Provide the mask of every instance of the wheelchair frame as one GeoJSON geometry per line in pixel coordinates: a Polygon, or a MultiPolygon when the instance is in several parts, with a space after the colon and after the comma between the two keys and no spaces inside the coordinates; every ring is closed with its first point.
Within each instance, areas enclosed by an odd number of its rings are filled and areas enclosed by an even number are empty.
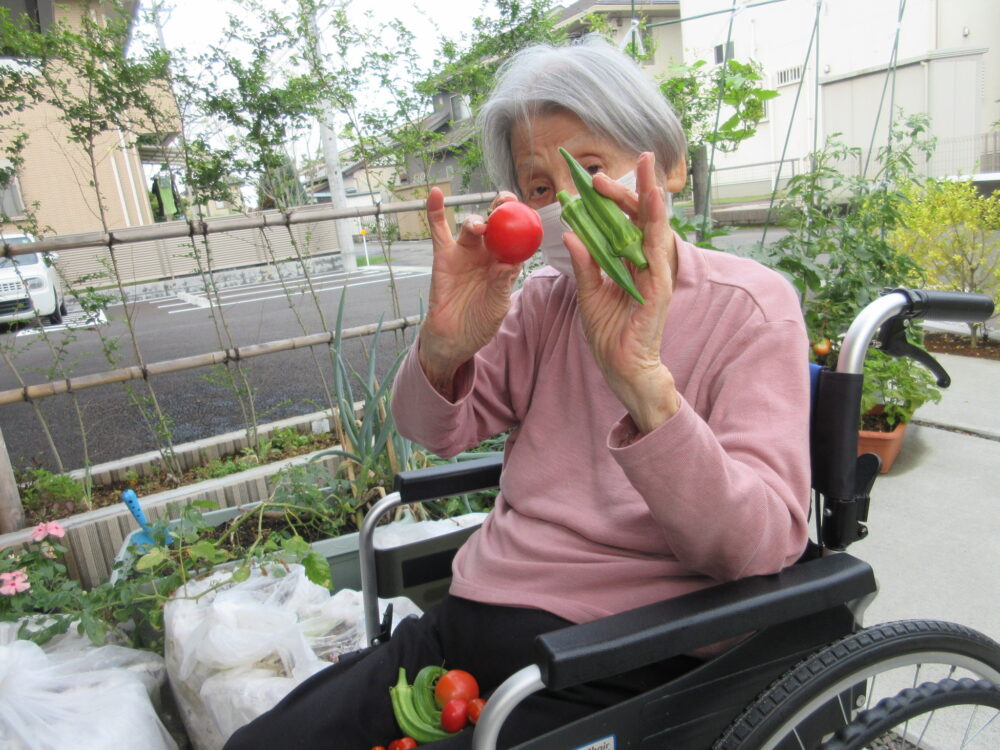
{"type": "MultiPolygon", "coordinates": [[[[879,346],[894,356],[910,356],[930,366],[944,387],[948,376],[927,353],[906,343],[903,322],[908,319],[978,321],[992,316],[993,300],[977,295],[899,289],[878,298],[859,314],[844,339],[836,371],[814,367],[811,442],[816,538],[798,563],[776,574],[741,579],[537,637],[534,663],[515,673],[493,692],[475,728],[474,750],[493,750],[505,719],[523,699],[542,689],[561,689],[617,674],[729,639],[752,634],[718,656],[666,684],[517,746],[518,750],[634,748],[784,748],[783,732],[797,731],[794,747],[816,747],[854,719],[854,703],[873,670],[927,658],[962,667],[991,683],[1000,683],[1000,645],[979,633],[948,623],[905,621],[862,629],[863,612],[878,590],[871,566],[842,550],[865,535],[869,493],[881,465],[874,455],[857,456],[857,428],[864,358],[876,331],[880,332],[879,346]],[[850,703],[849,717],[841,715],[845,701],[850,703]]],[[[380,621],[377,597],[416,593],[422,606],[447,591],[452,556],[471,531],[388,549],[374,548],[373,531],[384,515],[398,507],[498,486],[502,461],[495,457],[399,473],[392,493],[377,503],[363,520],[359,548],[367,639],[374,645],[389,638],[391,611],[380,621]]]]}

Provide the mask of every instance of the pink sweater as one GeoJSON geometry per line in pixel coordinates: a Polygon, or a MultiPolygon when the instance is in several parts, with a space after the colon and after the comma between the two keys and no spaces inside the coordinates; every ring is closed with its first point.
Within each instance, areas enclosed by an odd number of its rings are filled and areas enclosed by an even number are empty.
{"type": "Polygon", "coordinates": [[[750,260],[697,248],[678,239],[678,271],[660,351],[682,395],[682,409],[658,429],[635,440],[635,426],[598,371],[585,341],[576,305],[574,280],[546,267],[527,278],[496,336],[457,376],[455,403],[444,399],[426,380],[413,346],[395,380],[392,410],[400,433],[440,455],[451,456],[509,428],[500,494],[486,522],[455,556],[452,594],[491,604],[540,608],[577,623],[587,621],[738,577],[777,571],[795,561],[806,545],[809,495],[807,340],[796,294],[781,276],[750,260]]]}

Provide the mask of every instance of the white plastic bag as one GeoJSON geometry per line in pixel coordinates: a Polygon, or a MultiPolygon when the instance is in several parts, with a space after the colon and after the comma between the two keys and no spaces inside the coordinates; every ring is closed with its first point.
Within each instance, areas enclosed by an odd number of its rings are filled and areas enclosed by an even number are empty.
{"type": "MultiPolygon", "coordinates": [[[[365,642],[361,594],[348,589],[333,594],[308,580],[301,565],[291,565],[287,576],[265,575],[256,569],[247,580],[212,591],[213,587],[229,579],[230,573],[220,572],[186,586],[184,598],[171,599],[165,609],[166,665],[176,700],[193,746],[199,750],[219,749],[234,731],[270,708],[299,683],[337,660],[338,655],[362,648],[365,642]]],[[[406,597],[391,600],[397,620],[421,611],[406,597]]]]}
{"type": "Polygon", "coordinates": [[[30,641],[16,640],[17,623],[4,623],[5,627],[0,633],[0,747],[16,750],[116,750],[120,748],[142,748],[146,750],[176,750],[177,745],[161,722],[152,702],[165,678],[164,662],[157,654],[113,645],[95,646],[74,632],[59,636],[42,647],[30,641]]]}

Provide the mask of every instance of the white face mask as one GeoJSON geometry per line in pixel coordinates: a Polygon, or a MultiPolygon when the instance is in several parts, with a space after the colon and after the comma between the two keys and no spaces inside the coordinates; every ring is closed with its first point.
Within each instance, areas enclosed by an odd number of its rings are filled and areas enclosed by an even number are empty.
{"type": "MultiPolygon", "coordinates": [[[[561,218],[561,203],[555,202],[536,210],[542,220],[544,236],[540,249],[547,264],[565,275],[573,276],[571,257],[562,240],[562,234],[569,229],[561,218]]],[[[631,171],[616,181],[631,190],[635,190],[635,173],[631,171]]],[[[668,219],[671,214],[672,205],[671,194],[667,192],[666,197],[668,219]]]]}

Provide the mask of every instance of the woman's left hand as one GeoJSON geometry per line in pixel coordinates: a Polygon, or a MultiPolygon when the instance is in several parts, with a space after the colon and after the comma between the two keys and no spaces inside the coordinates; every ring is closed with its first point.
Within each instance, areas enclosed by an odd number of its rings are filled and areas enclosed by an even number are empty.
{"type": "Polygon", "coordinates": [[[604,175],[595,175],[594,186],[601,193],[614,200],[644,233],[643,250],[650,265],[645,269],[631,268],[636,285],[646,304],[638,304],[619,286],[604,274],[575,234],[567,231],[563,238],[572,258],[577,285],[577,300],[588,344],[607,382],[628,411],[637,428],[644,434],[650,432],[675,414],[681,404],[672,375],[660,357],[660,348],[673,286],[672,266],[676,258],[674,236],[669,224],[663,190],[657,185],[654,154],[644,153],[639,158],[636,168],[636,193],[604,175]]]}

